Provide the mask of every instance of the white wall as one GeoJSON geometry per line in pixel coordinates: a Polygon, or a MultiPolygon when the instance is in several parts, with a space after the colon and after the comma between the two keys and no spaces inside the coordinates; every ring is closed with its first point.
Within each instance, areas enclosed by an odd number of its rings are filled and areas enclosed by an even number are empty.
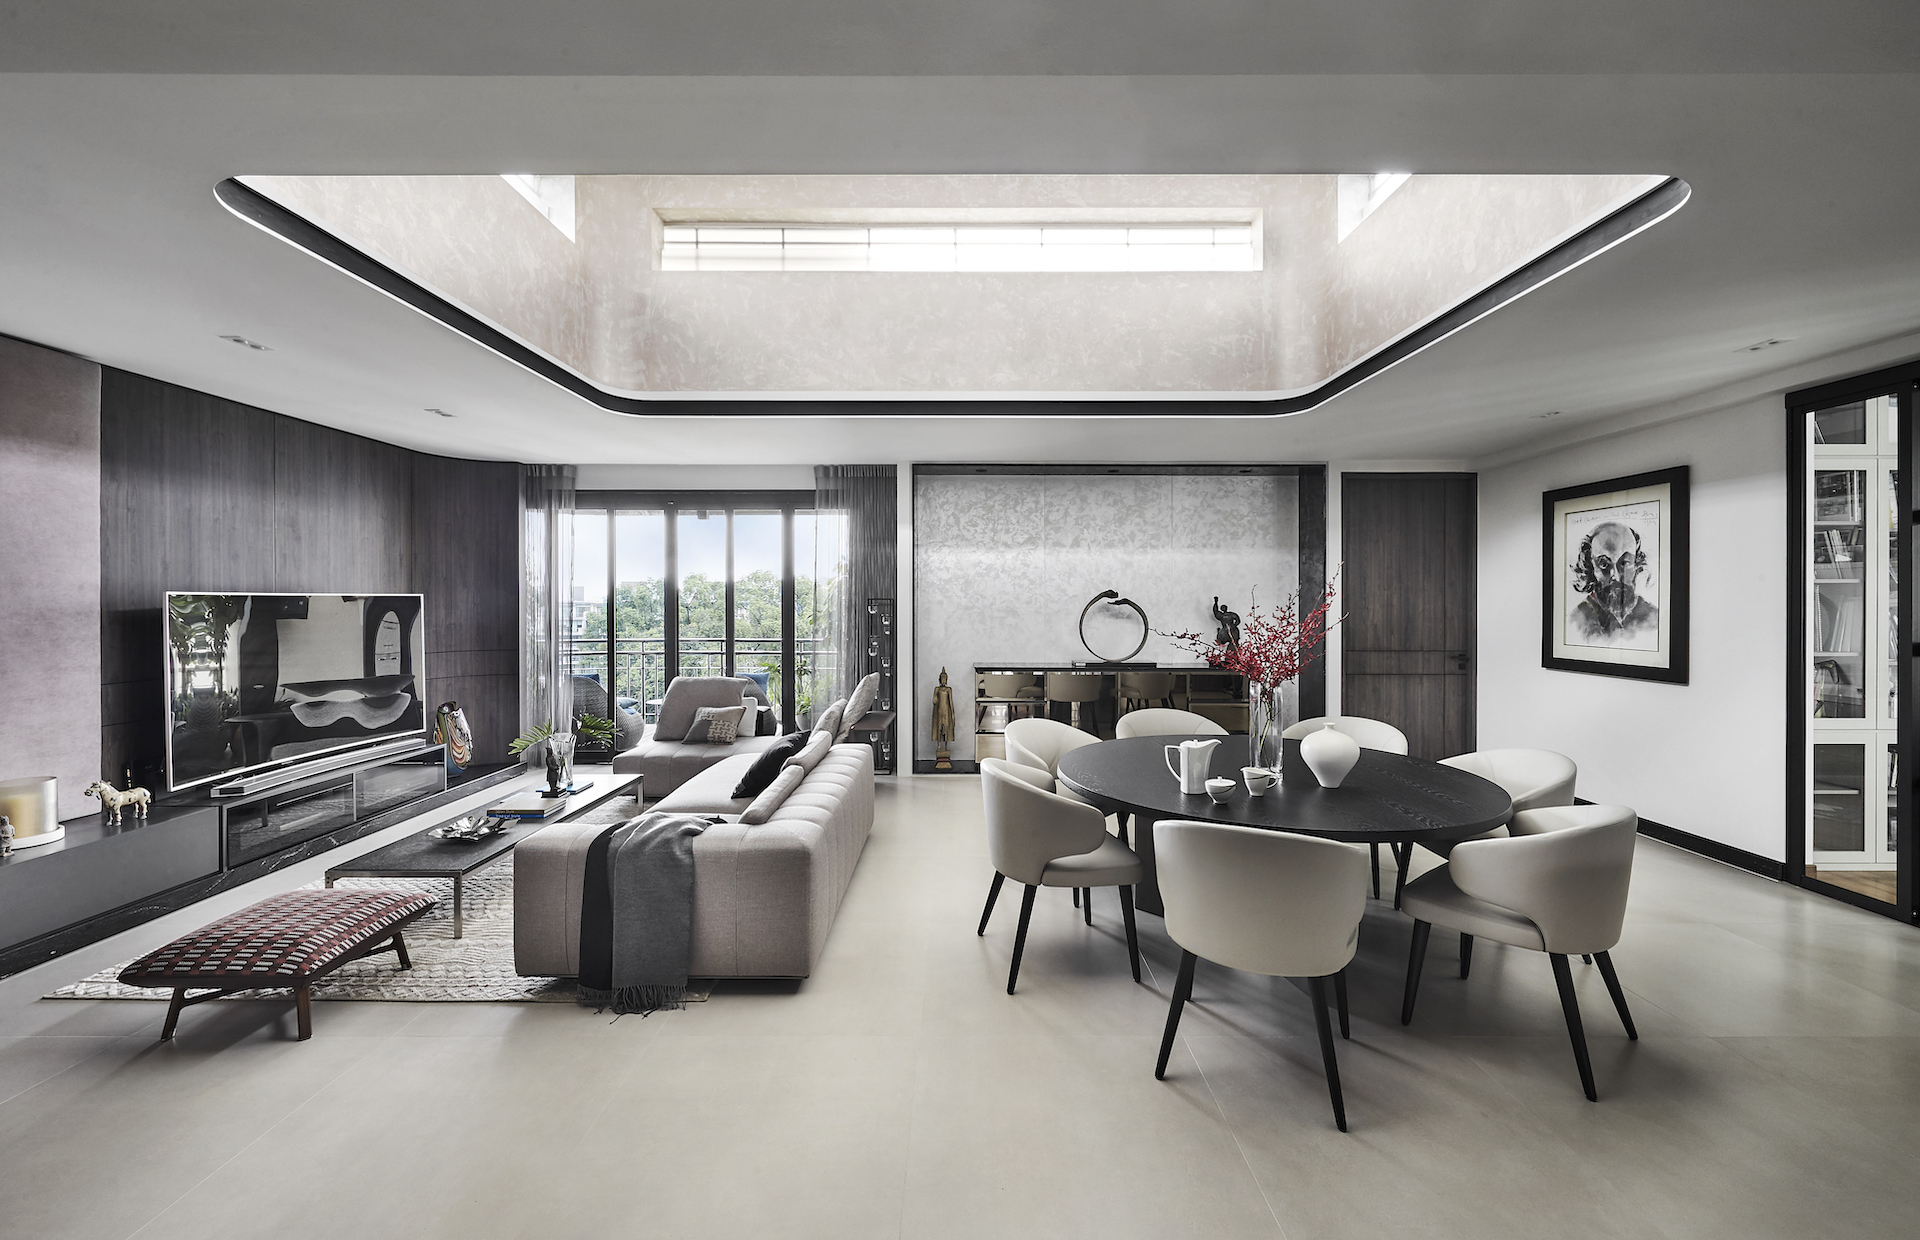
{"type": "Polygon", "coordinates": [[[1786,539],[1785,416],[1781,395],[1777,392],[1747,398],[1729,407],[1558,450],[1480,473],[1478,747],[1539,747],[1566,753],[1580,765],[1578,795],[1591,801],[1631,805],[1645,818],[1768,858],[1784,859],[1784,814],[1786,539]],[[1691,466],[1691,678],[1684,687],[1546,669],[1540,667],[1542,492],[1682,464],[1691,466]]]}

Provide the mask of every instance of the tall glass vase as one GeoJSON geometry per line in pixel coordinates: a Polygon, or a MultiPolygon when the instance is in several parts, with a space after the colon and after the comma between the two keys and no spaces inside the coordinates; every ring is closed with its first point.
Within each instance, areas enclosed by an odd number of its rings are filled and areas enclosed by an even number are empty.
{"type": "Polygon", "coordinates": [[[571,732],[557,732],[550,735],[545,742],[548,752],[548,769],[550,780],[555,778],[554,767],[558,766],[557,781],[562,790],[572,790],[574,783],[574,757],[576,738],[571,732]]]}
{"type": "Polygon", "coordinates": [[[1280,694],[1277,686],[1265,686],[1249,681],[1249,765],[1278,771],[1280,764],[1280,694]]]}

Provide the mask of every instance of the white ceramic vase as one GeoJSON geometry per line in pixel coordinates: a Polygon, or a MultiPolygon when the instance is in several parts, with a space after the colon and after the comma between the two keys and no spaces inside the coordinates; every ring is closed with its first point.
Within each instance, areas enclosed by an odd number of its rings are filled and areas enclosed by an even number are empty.
{"type": "Polygon", "coordinates": [[[1311,733],[1300,742],[1300,755],[1323,788],[1337,788],[1358,761],[1361,750],[1356,740],[1335,728],[1336,720],[1328,719],[1322,729],[1311,733]]]}

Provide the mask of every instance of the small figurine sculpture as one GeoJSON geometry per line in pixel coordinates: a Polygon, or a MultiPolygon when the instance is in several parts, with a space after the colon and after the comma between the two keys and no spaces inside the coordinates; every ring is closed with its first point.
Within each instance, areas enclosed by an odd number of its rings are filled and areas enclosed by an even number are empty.
{"type": "Polygon", "coordinates": [[[552,746],[548,746],[545,761],[547,777],[547,786],[543,795],[550,798],[556,798],[566,795],[567,790],[563,783],[562,764],[559,756],[552,746]]]}
{"type": "Polygon", "coordinates": [[[1213,600],[1212,615],[1218,625],[1214,643],[1236,649],[1240,645],[1241,629],[1241,617],[1221,603],[1220,598],[1216,595],[1213,600]]]}
{"type": "Polygon", "coordinates": [[[83,795],[97,797],[102,801],[103,812],[109,813],[109,823],[116,826],[121,822],[123,806],[134,805],[136,817],[142,820],[147,818],[151,795],[147,789],[134,787],[124,792],[117,790],[103,781],[96,781],[83,790],[83,795]]]}
{"type": "Polygon", "coordinates": [[[0,858],[10,857],[14,850],[13,846],[15,835],[14,828],[9,817],[4,815],[0,815],[0,858]]]}
{"type": "Polygon", "coordinates": [[[948,674],[944,666],[933,694],[932,736],[936,747],[934,770],[948,772],[952,770],[951,744],[955,736],[956,726],[953,691],[948,682],[948,674]]]}

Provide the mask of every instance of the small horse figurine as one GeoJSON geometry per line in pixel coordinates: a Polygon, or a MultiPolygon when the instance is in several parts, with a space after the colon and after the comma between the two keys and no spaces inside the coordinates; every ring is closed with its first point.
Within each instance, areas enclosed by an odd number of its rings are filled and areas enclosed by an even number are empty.
{"type": "Polygon", "coordinates": [[[104,809],[110,813],[109,823],[116,826],[121,822],[122,808],[130,804],[135,807],[136,818],[143,820],[147,818],[151,795],[147,789],[135,787],[123,792],[102,781],[96,781],[83,790],[83,795],[97,797],[101,800],[104,809]]]}

